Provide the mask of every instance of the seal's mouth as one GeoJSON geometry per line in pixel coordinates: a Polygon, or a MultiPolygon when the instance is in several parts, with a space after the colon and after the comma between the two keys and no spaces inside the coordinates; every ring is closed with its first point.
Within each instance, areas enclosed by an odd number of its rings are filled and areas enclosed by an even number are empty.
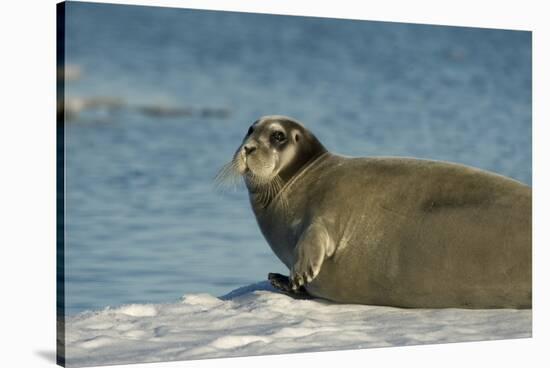
{"type": "Polygon", "coordinates": [[[235,167],[239,175],[245,179],[249,179],[253,181],[257,184],[266,182],[272,179],[275,166],[270,160],[262,159],[262,157],[246,155],[241,149],[233,159],[235,167]]]}
{"type": "Polygon", "coordinates": [[[243,175],[243,176],[251,173],[251,171],[248,164],[246,156],[241,155],[238,159],[238,166],[240,174],[243,175]]]}
{"type": "Polygon", "coordinates": [[[236,156],[235,158],[237,162],[237,166],[241,175],[245,175],[250,172],[250,168],[248,166],[247,158],[242,149],[242,147],[240,147],[238,151],[239,152],[236,156]]]}
{"type": "Polygon", "coordinates": [[[239,171],[242,176],[249,176],[254,174],[249,165],[249,157],[244,153],[242,149],[238,151],[241,152],[237,158],[238,163],[237,164],[238,169],[239,167],[239,171]]]}

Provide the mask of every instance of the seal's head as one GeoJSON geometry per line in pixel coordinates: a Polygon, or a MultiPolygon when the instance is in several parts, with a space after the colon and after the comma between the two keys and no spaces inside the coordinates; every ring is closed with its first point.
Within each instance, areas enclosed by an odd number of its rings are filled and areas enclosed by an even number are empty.
{"type": "Polygon", "coordinates": [[[242,143],[234,155],[233,161],[237,170],[244,178],[249,190],[254,190],[276,180],[284,184],[298,172],[301,168],[326,150],[313,134],[308,131],[297,121],[288,117],[275,115],[262,117],[251,125],[242,143]]]}
{"type": "Polygon", "coordinates": [[[237,176],[242,176],[250,193],[259,195],[260,201],[265,207],[277,193],[293,176],[314,159],[327,151],[314,135],[306,129],[297,121],[289,117],[277,115],[261,117],[251,125],[241,144],[235,153],[231,162],[222,169],[218,177],[221,181],[237,176]]]}

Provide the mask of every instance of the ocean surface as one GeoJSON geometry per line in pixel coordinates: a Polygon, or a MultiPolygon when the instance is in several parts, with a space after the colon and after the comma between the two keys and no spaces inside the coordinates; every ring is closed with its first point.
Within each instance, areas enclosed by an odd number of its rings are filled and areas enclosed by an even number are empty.
{"type": "Polygon", "coordinates": [[[531,185],[532,178],[531,77],[531,36],[529,32],[298,17],[68,2],[66,17],[66,65],[73,71],[64,91],[69,111],[65,126],[66,174],[65,240],[66,314],[132,303],[169,303],[194,292],[221,295],[239,287],[264,280],[268,272],[287,272],[264,241],[252,214],[244,187],[219,193],[212,180],[239,145],[250,124],[262,115],[281,114],[299,118],[331,151],[352,156],[410,156],[458,162],[503,174],[531,185]]]}

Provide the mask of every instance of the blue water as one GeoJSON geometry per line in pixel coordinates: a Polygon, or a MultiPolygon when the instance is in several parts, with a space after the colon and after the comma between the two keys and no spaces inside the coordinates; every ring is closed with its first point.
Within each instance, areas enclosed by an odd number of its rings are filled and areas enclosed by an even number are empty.
{"type": "Polygon", "coordinates": [[[531,34],[526,32],[404,24],[98,4],[68,3],[67,12],[66,62],[81,67],[81,79],[66,83],[66,99],[100,97],[123,99],[125,104],[118,109],[88,108],[66,123],[66,305],[68,314],[126,303],[171,302],[185,294],[201,292],[220,295],[238,287],[265,279],[267,272],[287,272],[265,243],[253,217],[244,190],[216,193],[212,181],[218,169],[229,160],[252,121],[265,114],[287,114],[304,122],[330,150],[347,155],[401,155],[454,161],[490,170],[531,184],[531,34]],[[150,116],[139,111],[144,104],[192,109],[190,116],[150,116]],[[224,110],[225,115],[207,114],[208,109],[224,110]]]}

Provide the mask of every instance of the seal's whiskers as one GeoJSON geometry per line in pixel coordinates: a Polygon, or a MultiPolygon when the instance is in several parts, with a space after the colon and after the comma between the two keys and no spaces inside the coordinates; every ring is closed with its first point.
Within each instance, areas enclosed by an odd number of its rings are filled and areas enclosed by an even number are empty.
{"type": "Polygon", "coordinates": [[[214,179],[215,186],[216,190],[223,192],[227,189],[235,189],[241,182],[241,176],[238,171],[237,164],[234,159],[222,166],[214,179]]]}

